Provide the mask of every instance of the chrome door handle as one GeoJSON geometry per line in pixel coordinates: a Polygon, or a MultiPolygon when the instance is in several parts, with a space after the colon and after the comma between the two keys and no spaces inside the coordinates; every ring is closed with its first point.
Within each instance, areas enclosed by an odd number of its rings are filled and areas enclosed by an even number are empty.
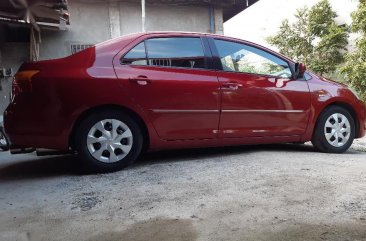
{"type": "Polygon", "coordinates": [[[229,90],[233,91],[237,90],[242,87],[243,87],[243,85],[238,83],[233,82],[229,82],[227,83],[223,83],[221,87],[221,89],[225,90],[229,90]]]}
{"type": "Polygon", "coordinates": [[[135,83],[139,84],[137,85],[142,85],[142,86],[146,85],[151,82],[150,78],[149,80],[148,77],[144,76],[136,76],[138,77],[130,78],[129,77],[129,81],[135,83]]]}

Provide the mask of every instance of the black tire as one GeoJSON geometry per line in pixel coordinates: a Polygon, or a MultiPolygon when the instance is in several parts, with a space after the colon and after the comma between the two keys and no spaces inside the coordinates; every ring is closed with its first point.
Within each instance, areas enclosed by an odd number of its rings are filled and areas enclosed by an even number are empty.
{"type": "Polygon", "coordinates": [[[77,129],[75,137],[75,146],[79,155],[83,170],[89,172],[96,172],[101,173],[112,172],[120,170],[133,163],[137,159],[141,152],[143,145],[143,135],[141,129],[134,119],[128,115],[122,112],[114,110],[106,110],[104,111],[99,111],[90,115],[85,119],[81,122],[77,129]],[[107,119],[113,119],[118,120],[124,123],[131,131],[133,140],[132,147],[126,156],[122,159],[118,161],[111,163],[102,162],[94,157],[88,149],[87,140],[89,132],[94,125],[99,122],[107,119]]]}
{"type": "Polygon", "coordinates": [[[323,111],[320,115],[313,133],[312,142],[313,146],[319,151],[327,153],[342,153],[348,150],[352,144],[355,137],[355,123],[353,118],[349,111],[342,107],[338,106],[330,106],[323,111]],[[325,126],[327,121],[332,115],[337,113],[341,114],[346,117],[350,125],[350,129],[349,138],[341,147],[336,147],[330,144],[327,139],[325,133],[325,126]]]}
{"type": "Polygon", "coordinates": [[[9,141],[3,129],[3,127],[0,127],[0,149],[3,151],[8,151],[9,149],[9,141]],[[1,143],[1,142],[5,142],[6,143],[1,143]]]}

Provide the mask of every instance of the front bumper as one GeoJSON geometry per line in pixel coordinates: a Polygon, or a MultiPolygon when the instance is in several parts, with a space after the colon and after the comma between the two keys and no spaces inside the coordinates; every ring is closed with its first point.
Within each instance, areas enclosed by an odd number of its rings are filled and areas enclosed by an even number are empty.
{"type": "Polygon", "coordinates": [[[358,120],[358,124],[359,130],[357,136],[356,134],[356,138],[361,138],[365,136],[366,134],[366,107],[365,102],[364,104],[361,100],[358,100],[357,104],[356,102],[356,109],[358,120]]]}

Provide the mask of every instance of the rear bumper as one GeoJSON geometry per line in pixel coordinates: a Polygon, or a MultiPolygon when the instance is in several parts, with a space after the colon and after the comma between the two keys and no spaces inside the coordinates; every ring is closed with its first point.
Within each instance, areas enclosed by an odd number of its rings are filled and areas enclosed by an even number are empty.
{"type": "Polygon", "coordinates": [[[40,108],[32,108],[31,104],[27,105],[10,104],[4,114],[4,128],[10,142],[10,146],[12,149],[37,148],[43,148],[61,150],[68,150],[68,134],[62,132],[63,128],[60,124],[58,119],[53,117],[52,113],[47,113],[47,111],[42,112],[40,108]]]}
{"type": "Polygon", "coordinates": [[[57,136],[40,136],[25,134],[7,134],[9,138],[10,142],[10,149],[14,149],[43,148],[59,150],[66,151],[69,149],[67,144],[66,146],[65,143],[63,139],[57,136]]]}

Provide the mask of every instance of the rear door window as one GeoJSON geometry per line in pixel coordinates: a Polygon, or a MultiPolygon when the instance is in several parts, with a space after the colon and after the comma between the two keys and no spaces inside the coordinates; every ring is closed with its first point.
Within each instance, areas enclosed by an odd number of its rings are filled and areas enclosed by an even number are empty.
{"type": "Polygon", "coordinates": [[[201,69],[205,68],[205,56],[202,44],[201,38],[175,37],[168,38],[157,38],[149,39],[145,41],[147,53],[148,65],[154,66],[169,67],[187,68],[196,69],[201,69]]]}

